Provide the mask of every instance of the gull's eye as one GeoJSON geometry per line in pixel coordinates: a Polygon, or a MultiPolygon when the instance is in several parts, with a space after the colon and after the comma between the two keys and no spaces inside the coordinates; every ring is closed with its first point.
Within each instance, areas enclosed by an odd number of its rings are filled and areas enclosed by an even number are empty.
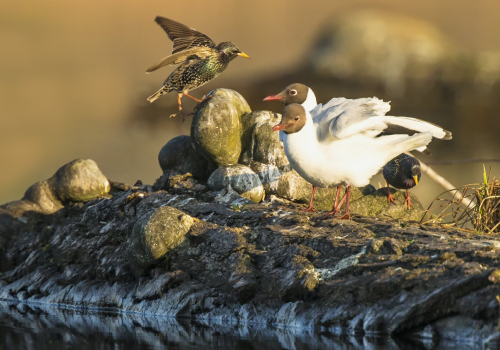
{"type": "Polygon", "coordinates": [[[289,94],[293,96],[297,94],[297,91],[295,89],[292,89],[292,91],[291,89],[289,93],[291,93],[289,94]]]}
{"type": "Polygon", "coordinates": [[[297,116],[294,118],[296,122],[297,121],[300,119],[299,116],[297,116]]]}

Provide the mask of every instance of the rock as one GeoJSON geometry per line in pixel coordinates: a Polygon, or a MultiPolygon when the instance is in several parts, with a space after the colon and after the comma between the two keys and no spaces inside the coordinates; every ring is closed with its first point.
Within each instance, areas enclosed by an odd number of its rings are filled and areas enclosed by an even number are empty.
{"type": "Polygon", "coordinates": [[[297,255],[295,255],[289,265],[285,265],[288,271],[281,280],[281,288],[280,292],[282,301],[292,301],[301,300],[311,297],[314,290],[317,286],[319,282],[319,273],[316,272],[313,265],[304,257],[297,255]]]}
{"type": "Polygon", "coordinates": [[[4,204],[2,207],[9,211],[15,217],[19,217],[28,212],[34,212],[44,214],[51,214],[63,208],[63,203],[70,202],[86,202],[93,199],[107,194],[110,190],[110,184],[106,177],[102,174],[97,165],[93,160],[77,159],[62,166],[52,177],[47,180],[38,182],[29,187],[21,200],[4,204]]]}
{"type": "MultiPolygon", "coordinates": [[[[145,186],[136,186],[89,205],[76,205],[59,215],[40,215],[34,224],[0,209],[0,235],[9,241],[0,250],[0,299],[24,305],[23,309],[50,307],[56,304],[84,308],[113,308],[124,313],[153,314],[176,317],[187,316],[205,324],[239,324],[238,328],[247,333],[245,321],[264,328],[271,324],[321,331],[325,336],[331,332],[369,335],[363,341],[379,335],[409,336],[420,330],[423,337],[433,329],[441,339],[481,342],[497,332],[500,288],[498,268],[500,240],[498,235],[484,235],[436,224],[403,223],[390,218],[353,215],[352,220],[320,219],[324,213],[299,213],[303,206],[284,200],[247,205],[244,210],[237,211],[214,202],[215,192],[194,191],[188,176],[175,176],[169,191],[152,192],[145,186]]],[[[333,347],[325,343],[317,343],[318,348],[333,347]]]]}
{"type": "Polygon", "coordinates": [[[251,259],[249,255],[242,252],[238,252],[231,255],[229,259],[229,267],[231,271],[233,271],[228,281],[232,287],[232,290],[234,294],[240,302],[246,302],[253,298],[257,290],[258,286],[255,275],[255,270],[251,262],[251,259]]]}
{"type": "Polygon", "coordinates": [[[416,84],[422,85],[426,82],[442,79],[438,72],[444,70],[448,71],[457,70],[458,48],[453,45],[438,29],[423,21],[399,14],[368,10],[355,12],[343,18],[324,30],[323,34],[310,52],[308,64],[316,74],[354,82],[370,80],[384,85],[389,94],[396,95],[402,95],[409,80],[416,84]]]}
{"type": "Polygon", "coordinates": [[[0,250],[4,250],[3,249],[6,245],[8,241],[7,238],[0,236],[0,250]]]}
{"type": "Polygon", "coordinates": [[[108,193],[111,188],[107,179],[102,173],[95,162],[90,159],[77,159],[59,168],[53,178],[55,178],[54,185],[54,191],[58,198],[63,202],[85,202],[104,195],[108,193]]]}
{"type": "Polygon", "coordinates": [[[210,97],[198,107],[193,118],[191,129],[191,139],[197,152],[210,162],[213,168],[220,166],[237,164],[241,151],[241,136],[242,134],[241,121],[244,116],[251,112],[250,108],[244,98],[238,92],[228,89],[217,89],[210,93],[210,97]]]}
{"type": "Polygon", "coordinates": [[[241,196],[257,203],[263,200],[265,196],[264,188],[258,176],[249,168],[243,165],[234,165],[230,166],[223,166],[214,171],[208,180],[208,184],[211,189],[219,191],[230,187],[241,196]]]}
{"type": "Polygon", "coordinates": [[[249,167],[257,174],[263,185],[265,190],[266,194],[278,194],[278,186],[280,179],[282,176],[282,172],[277,166],[270,164],[266,164],[255,161],[250,161],[249,167]]]}
{"type": "Polygon", "coordinates": [[[268,111],[255,111],[243,118],[242,152],[239,163],[247,165],[252,161],[258,162],[267,165],[272,165],[280,168],[289,164],[285,154],[280,140],[278,132],[273,132],[272,128],[281,121],[281,115],[268,111]]]}
{"type": "Polygon", "coordinates": [[[158,158],[160,166],[164,174],[167,178],[176,175],[190,173],[196,178],[203,179],[207,179],[211,173],[215,168],[211,169],[210,164],[207,160],[197,153],[192,145],[190,136],[182,135],[172,139],[165,144],[159,153],[158,158]]]}
{"type": "Polygon", "coordinates": [[[409,210],[406,209],[406,204],[404,204],[404,196],[403,191],[398,191],[391,188],[391,193],[396,199],[396,205],[387,202],[387,188],[381,188],[356,199],[352,198],[350,207],[352,212],[358,214],[366,216],[383,217],[383,216],[395,219],[400,219],[418,221],[420,220],[423,214],[423,208],[417,197],[410,192],[410,196],[413,207],[409,210]]]}
{"type": "Polygon", "coordinates": [[[143,300],[144,299],[152,299],[160,297],[167,292],[169,288],[174,288],[190,279],[188,274],[182,271],[175,271],[168,273],[162,274],[153,279],[148,281],[144,283],[140,283],[137,287],[135,292],[136,298],[143,300]]]}
{"type": "Polygon", "coordinates": [[[218,204],[229,205],[227,204],[233,205],[237,205],[241,207],[245,205],[255,203],[250,200],[244,197],[243,197],[236,192],[229,185],[229,187],[220,191],[214,199],[214,202],[218,204]]]}
{"type": "Polygon", "coordinates": [[[400,256],[403,254],[403,250],[410,244],[399,239],[389,238],[387,237],[383,239],[374,239],[369,242],[366,250],[367,254],[384,255],[396,255],[400,256]]]}
{"type": "MultiPolygon", "coordinates": [[[[283,173],[279,180],[277,195],[288,200],[295,201],[308,204],[312,193],[312,185],[306,181],[301,177],[295,171],[290,169],[289,171],[283,173]]],[[[317,188],[314,200],[314,208],[321,211],[332,210],[335,199],[336,188],[317,188]]],[[[369,185],[362,188],[357,188],[353,187],[351,190],[351,204],[355,201],[370,193],[376,189],[373,186],[369,185]]],[[[339,199],[343,196],[345,190],[344,186],[342,186],[339,199]]],[[[359,213],[355,210],[351,207],[351,211],[354,213],[359,213]]],[[[363,212],[358,214],[364,215],[368,215],[363,212]]]]}
{"type": "Polygon", "coordinates": [[[192,217],[175,208],[165,206],[157,209],[151,213],[146,214],[137,221],[134,226],[129,240],[128,257],[129,263],[136,275],[140,275],[146,269],[179,245],[184,241],[187,233],[195,221],[192,217]]]}
{"type": "Polygon", "coordinates": [[[54,176],[48,180],[38,182],[29,187],[26,191],[24,195],[23,200],[28,200],[36,204],[40,207],[41,211],[47,214],[53,213],[62,208],[63,208],[63,204],[60,201],[55,195],[54,191],[53,191],[55,179],[54,176]]]}

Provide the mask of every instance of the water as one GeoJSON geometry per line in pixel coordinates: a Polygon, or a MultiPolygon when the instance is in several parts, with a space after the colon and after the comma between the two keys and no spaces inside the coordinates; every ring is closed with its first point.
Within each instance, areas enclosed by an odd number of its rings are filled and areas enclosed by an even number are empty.
{"type": "MultiPolygon", "coordinates": [[[[317,332],[294,329],[277,329],[273,327],[230,325],[211,325],[188,321],[181,321],[170,318],[99,312],[70,310],[47,307],[37,307],[20,304],[8,304],[0,301],[0,350],[79,350],[84,349],[101,350],[164,349],[187,350],[215,349],[230,350],[264,350],[279,349],[300,350],[333,349],[337,350],[368,349],[372,350],[385,349],[403,350],[424,349],[424,342],[386,338],[337,336],[328,332],[317,332]]],[[[472,349],[472,345],[463,347],[439,345],[426,342],[427,349],[472,349]]]]}

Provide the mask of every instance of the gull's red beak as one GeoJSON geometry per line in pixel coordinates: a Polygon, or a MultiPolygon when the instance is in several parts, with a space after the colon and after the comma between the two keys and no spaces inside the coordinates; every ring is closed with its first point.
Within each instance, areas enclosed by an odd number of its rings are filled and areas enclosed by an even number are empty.
{"type": "Polygon", "coordinates": [[[263,101],[267,101],[282,100],[283,98],[282,96],[278,95],[272,95],[270,96],[269,96],[263,99],[263,101]]]}
{"type": "Polygon", "coordinates": [[[274,126],[272,130],[273,131],[277,131],[282,130],[289,126],[290,126],[290,124],[286,125],[282,124],[278,124],[274,126]]]}

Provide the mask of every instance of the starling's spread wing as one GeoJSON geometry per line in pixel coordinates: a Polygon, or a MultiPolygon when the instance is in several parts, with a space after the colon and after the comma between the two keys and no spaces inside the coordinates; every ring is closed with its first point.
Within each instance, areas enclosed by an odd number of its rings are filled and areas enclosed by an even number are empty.
{"type": "Polygon", "coordinates": [[[187,50],[181,51],[171,55],[164,58],[154,65],[147,69],[146,73],[152,72],[164,66],[169,65],[174,65],[182,63],[188,61],[195,61],[203,59],[210,55],[214,54],[214,50],[209,47],[196,47],[187,50]]]}
{"type": "Polygon", "coordinates": [[[196,47],[206,47],[215,48],[217,44],[211,40],[208,36],[192,28],[172,20],[163,17],[157,16],[155,20],[165,31],[170,39],[174,42],[172,53],[173,54],[196,47]]]}

